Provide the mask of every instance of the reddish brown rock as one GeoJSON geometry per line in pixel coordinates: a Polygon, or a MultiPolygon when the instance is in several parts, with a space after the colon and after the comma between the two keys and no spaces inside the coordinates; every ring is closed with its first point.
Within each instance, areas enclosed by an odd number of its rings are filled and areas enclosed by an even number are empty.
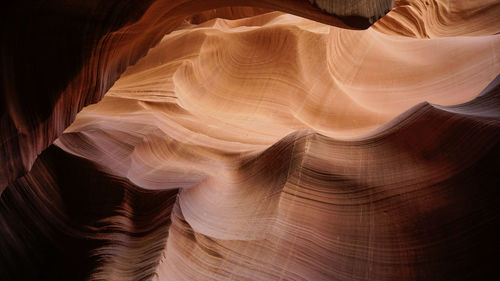
{"type": "Polygon", "coordinates": [[[14,3],[7,7],[7,21],[2,22],[2,64],[0,182],[7,186],[0,198],[0,275],[2,280],[421,280],[496,280],[500,211],[499,199],[500,173],[500,23],[495,18],[500,6],[494,1],[395,1],[395,9],[368,29],[360,31],[385,13],[393,1],[159,1],[138,4],[134,1],[78,4],[68,2],[14,3]]]}
{"type": "Polygon", "coordinates": [[[246,5],[289,12],[326,23],[347,28],[366,28],[371,24],[365,17],[343,15],[342,20],[322,11],[305,0],[283,1],[279,0],[251,1],[227,0],[198,1],[182,0],[173,1],[160,0],[156,1],[96,1],[83,3],[64,1],[15,1],[4,9],[5,16],[0,27],[2,36],[1,55],[2,73],[1,112],[0,184],[1,188],[29,170],[36,156],[46,147],[51,144],[74,119],[76,113],[85,106],[99,101],[129,64],[133,64],[165,35],[179,26],[186,18],[214,8],[246,5]]]}

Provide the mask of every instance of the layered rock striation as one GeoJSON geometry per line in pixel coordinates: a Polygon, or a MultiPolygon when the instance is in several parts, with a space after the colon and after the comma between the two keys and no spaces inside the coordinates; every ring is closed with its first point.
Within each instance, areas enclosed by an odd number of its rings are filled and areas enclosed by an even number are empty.
{"type": "Polygon", "coordinates": [[[11,4],[2,31],[2,72],[3,79],[0,165],[0,182],[5,189],[0,198],[0,276],[6,280],[495,280],[500,217],[499,191],[500,181],[500,24],[496,19],[500,6],[496,1],[263,1],[185,1],[119,2],[11,4]]]}

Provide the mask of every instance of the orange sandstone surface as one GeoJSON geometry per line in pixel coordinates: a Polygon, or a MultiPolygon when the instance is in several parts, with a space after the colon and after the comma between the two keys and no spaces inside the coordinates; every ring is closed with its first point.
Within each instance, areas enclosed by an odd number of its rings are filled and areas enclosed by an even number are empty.
{"type": "Polygon", "coordinates": [[[2,43],[3,81],[0,166],[0,275],[2,280],[490,280],[496,280],[500,211],[500,30],[499,1],[444,1],[440,0],[352,1],[329,0],[313,1],[158,1],[77,4],[65,1],[41,4],[39,10],[27,4],[12,4],[1,34],[12,41],[2,43]],[[21,20],[15,17],[25,11],[35,16],[21,20]]]}

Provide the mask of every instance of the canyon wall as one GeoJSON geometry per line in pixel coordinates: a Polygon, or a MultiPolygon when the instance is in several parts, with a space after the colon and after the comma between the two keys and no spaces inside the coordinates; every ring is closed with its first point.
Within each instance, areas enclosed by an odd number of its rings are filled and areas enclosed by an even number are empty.
{"type": "Polygon", "coordinates": [[[67,1],[9,4],[2,25],[2,63],[0,185],[0,276],[6,280],[495,280],[500,217],[500,42],[499,1],[443,1],[439,0],[377,1],[219,1],[135,1],[74,3],[67,1]]]}

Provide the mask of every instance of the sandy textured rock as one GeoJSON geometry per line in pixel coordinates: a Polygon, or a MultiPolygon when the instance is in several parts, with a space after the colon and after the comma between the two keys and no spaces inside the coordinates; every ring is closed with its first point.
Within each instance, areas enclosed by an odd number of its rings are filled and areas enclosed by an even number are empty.
{"type": "Polygon", "coordinates": [[[387,122],[414,105],[424,101],[444,105],[458,104],[474,98],[500,71],[497,51],[500,46],[500,35],[465,38],[444,38],[425,40],[389,36],[372,29],[361,32],[334,28],[286,14],[271,13],[252,18],[233,21],[213,20],[198,26],[189,26],[168,35],[140,61],[128,69],[100,103],[86,108],[56,143],[67,151],[101,164],[111,173],[127,178],[145,188],[155,189],[189,187],[206,180],[225,185],[226,176],[219,177],[219,173],[230,173],[232,162],[249,153],[259,151],[274,144],[287,135],[298,130],[311,130],[333,138],[349,138],[365,134],[387,122]],[[181,50],[177,53],[167,52],[172,49],[181,50]]]}
{"type": "Polygon", "coordinates": [[[101,3],[56,5],[44,4],[34,13],[35,6],[12,4],[10,10],[34,15],[24,26],[10,13],[13,30],[2,24],[2,34],[18,36],[2,46],[5,111],[2,116],[1,182],[8,184],[0,199],[0,280],[451,280],[496,280],[500,211],[498,202],[500,181],[500,22],[494,20],[500,6],[494,1],[394,1],[395,9],[366,30],[358,30],[383,15],[392,1],[250,1],[251,7],[225,7],[239,1],[159,1],[137,5],[133,0],[107,6],[101,3]],[[35,53],[26,51],[30,46],[18,46],[32,31],[52,27],[32,38],[33,44],[48,41],[35,53]],[[40,16],[40,11],[52,11],[53,21],[40,16]],[[59,32],[77,30],[64,38],[59,32]],[[68,26],[55,25],[66,18],[68,26]],[[67,37],[67,44],[54,44],[67,37]],[[31,26],[46,21],[49,25],[31,26]]]}
{"type": "Polygon", "coordinates": [[[206,1],[182,0],[116,1],[70,2],[53,0],[36,2],[28,1],[14,1],[4,9],[5,18],[0,26],[2,42],[0,59],[2,66],[0,120],[1,137],[0,142],[0,189],[28,171],[37,155],[53,142],[74,119],[77,113],[85,106],[99,101],[129,64],[133,64],[165,35],[181,25],[186,18],[217,8],[246,5],[266,9],[279,10],[346,28],[367,28],[371,23],[369,18],[346,14],[339,18],[325,12],[305,0],[257,0],[253,1],[231,0],[214,0],[206,1]]]}

